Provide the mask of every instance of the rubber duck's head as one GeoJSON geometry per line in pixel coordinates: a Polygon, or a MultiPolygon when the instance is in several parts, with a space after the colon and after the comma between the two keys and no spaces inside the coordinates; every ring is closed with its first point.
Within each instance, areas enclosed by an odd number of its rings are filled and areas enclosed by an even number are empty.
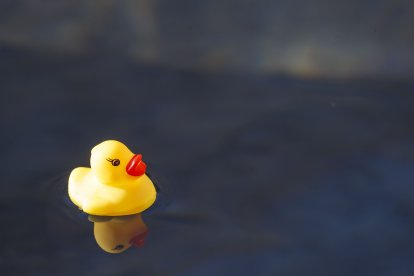
{"type": "Polygon", "coordinates": [[[91,151],[91,156],[90,161],[92,170],[100,182],[109,185],[114,185],[114,186],[145,174],[146,170],[146,165],[142,160],[142,155],[133,153],[121,142],[113,140],[107,140],[95,146],[91,151]]]}

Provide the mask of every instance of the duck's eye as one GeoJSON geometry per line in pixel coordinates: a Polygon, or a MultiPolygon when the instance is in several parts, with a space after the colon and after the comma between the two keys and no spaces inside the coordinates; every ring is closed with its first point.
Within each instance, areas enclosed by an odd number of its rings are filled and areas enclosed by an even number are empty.
{"type": "Polygon", "coordinates": [[[120,165],[120,160],[118,159],[113,159],[107,158],[106,160],[110,162],[112,162],[110,163],[114,166],[116,166],[120,165]]]}

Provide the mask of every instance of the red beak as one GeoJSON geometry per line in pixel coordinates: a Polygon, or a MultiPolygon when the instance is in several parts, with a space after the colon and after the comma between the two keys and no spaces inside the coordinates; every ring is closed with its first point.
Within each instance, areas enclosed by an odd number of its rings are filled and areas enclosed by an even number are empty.
{"type": "Polygon", "coordinates": [[[129,162],[126,167],[126,170],[129,175],[134,176],[140,176],[146,173],[146,165],[142,160],[142,156],[141,154],[137,154],[133,156],[133,157],[129,162]]]}

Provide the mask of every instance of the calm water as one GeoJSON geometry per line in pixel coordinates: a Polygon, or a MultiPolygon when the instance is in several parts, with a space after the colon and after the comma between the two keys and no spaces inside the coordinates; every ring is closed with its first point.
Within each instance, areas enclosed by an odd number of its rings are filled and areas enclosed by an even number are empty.
{"type": "Polygon", "coordinates": [[[0,200],[2,244],[0,264],[6,275],[171,275],[392,275],[413,275],[414,170],[413,83],[378,82],[307,81],[289,78],[225,73],[205,73],[136,64],[120,57],[114,59],[106,55],[73,59],[61,55],[28,54],[24,51],[2,48],[0,68],[2,155],[0,200]],[[150,230],[144,248],[130,249],[119,255],[107,254],[100,249],[94,240],[92,224],[64,198],[69,172],[77,166],[89,166],[89,151],[96,144],[107,139],[117,139],[144,155],[152,176],[161,188],[159,202],[142,217],[150,230]]]}

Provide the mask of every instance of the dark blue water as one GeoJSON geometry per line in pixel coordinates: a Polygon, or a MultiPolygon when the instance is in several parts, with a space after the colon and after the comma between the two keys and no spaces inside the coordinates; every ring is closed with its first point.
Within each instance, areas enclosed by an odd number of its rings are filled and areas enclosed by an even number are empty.
{"type": "Polygon", "coordinates": [[[1,235],[0,266],[6,275],[309,275],[412,275],[414,271],[414,215],[414,172],[413,83],[368,81],[309,81],[279,76],[266,76],[230,73],[205,73],[138,64],[122,57],[112,58],[106,54],[73,58],[62,55],[39,53],[2,47],[0,53],[1,128],[2,176],[0,189],[1,235]],[[64,196],[69,172],[77,166],[89,166],[90,148],[105,139],[117,139],[144,155],[152,176],[161,189],[159,200],[143,217],[150,231],[145,246],[116,255],[104,253],[95,242],[91,224],[83,214],[72,207],[64,196]]]}

